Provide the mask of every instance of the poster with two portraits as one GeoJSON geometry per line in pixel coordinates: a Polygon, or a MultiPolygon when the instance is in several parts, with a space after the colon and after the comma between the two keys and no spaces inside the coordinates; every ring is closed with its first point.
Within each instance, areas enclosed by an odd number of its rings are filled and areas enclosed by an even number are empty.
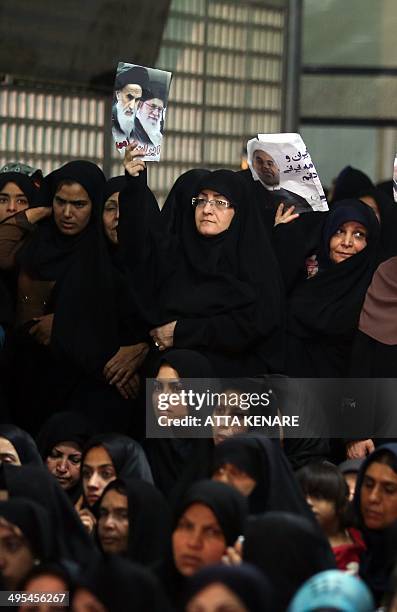
{"type": "Polygon", "coordinates": [[[112,106],[112,133],[115,144],[121,155],[124,155],[125,147],[134,142],[138,144],[138,148],[144,153],[143,161],[160,161],[161,149],[167,105],[172,74],[169,72],[124,62],[119,62],[116,73],[112,106]]]}

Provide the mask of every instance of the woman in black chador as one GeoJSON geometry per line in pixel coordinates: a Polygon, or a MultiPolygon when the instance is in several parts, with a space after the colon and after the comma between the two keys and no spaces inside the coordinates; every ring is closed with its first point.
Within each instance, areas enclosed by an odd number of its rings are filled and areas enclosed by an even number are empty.
{"type": "Polygon", "coordinates": [[[344,200],[334,204],[323,227],[322,241],[317,251],[319,269],[316,275],[301,282],[291,296],[288,311],[288,346],[287,375],[299,377],[342,377],[347,375],[352,345],[366,291],[378,262],[379,224],[374,213],[368,206],[357,200],[344,200]]]}
{"type": "Polygon", "coordinates": [[[224,376],[253,375],[279,371],[283,368],[284,356],[283,324],[284,320],[283,291],[277,264],[268,237],[260,232],[261,223],[256,208],[247,196],[245,184],[236,173],[226,170],[218,170],[206,174],[197,181],[193,200],[178,205],[172,225],[173,232],[168,232],[170,218],[168,212],[161,232],[161,215],[153,199],[132,203],[128,188],[120,195],[120,212],[119,239],[124,258],[131,272],[137,269],[138,260],[145,261],[147,279],[151,279],[151,285],[145,297],[147,305],[146,312],[151,321],[153,342],[158,349],[179,348],[193,349],[207,356],[214,368],[216,375],[224,376]]]}

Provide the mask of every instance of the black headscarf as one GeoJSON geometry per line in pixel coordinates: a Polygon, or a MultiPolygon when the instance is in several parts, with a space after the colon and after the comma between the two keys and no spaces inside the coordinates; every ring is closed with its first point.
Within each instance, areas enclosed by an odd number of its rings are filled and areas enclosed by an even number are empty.
{"type": "Polygon", "coordinates": [[[374,185],[369,177],[363,172],[350,166],[345,166],[336,178],[331,202],[332,204],[337,201],[352,198],[357,198],[359,193],[369,189],[373,189],[374,185]]]}
{"type": "Polygon", "coordinates": [[[380,213],[381,231],[380,241],[383,259],[397,255],[396,245],[397,235],[396,224],[397,226],[397,208],[394,204],[392,190],[388,193],[377,187],[375,187],[370,178],[360,170],[347,166],[341,171],[336,180],[332,203],[349,198],[360,198],[364,196],[371,196],[376,202],[380,213]]]}
{"type": "MultiPolygon", "coordinates": [[[[168,494],[175,485],[182,472],[196,451],[203,446],[207,446],[206,441],[195,438],[185,438],[178,436],[178,431],[175,431],[176,437],[146,439],[144,446],[152,471],[155,484],[164,494],[168,494]]],[[[209,360],[198,352],[184,349],[171,349],[164,352],[153,353],[147,364],[147,374],[152,378],[156,377],[161,366],[166,363],[176,370],[181,379],[187,379],[187,383],[199,391],[204,392],[214,383],[214,373],[209,360]]],[[[188,406],[189,414],[193,411],[188,406]]],[[[153,428],[156,425],[153,419],[153,428]]]]}
{"type": "Polygon", "coordinates": [[[10,441],[16,450],[22,465],[34,465],[38,467],[43,467],[43,463],[36,445],[32,437],[27,432],[12,424],[0,424],[0,437],[3,437],[10,441]]]}
{"type": "Polygon", "coordinates": [[[189,170],[178,177],[171,189],[167,197],[161,210],[161,214],[163,222],[169,231],[177,233],[180,229],[180,224],[182,217],[181,213],[184,207],[191,207],[191,201],[193,197],[197,195],[197,184],[204,178],[210,175],[210,171],[205,169],[200,168],[189,170]]]}
{"type": "Polygon", "coordinates": [[[174,516],[174,530],[179,520],[183,514],[191,505],[196,503],[205,505],[211,509],[219,523],[226,541],[226,546],[233,546],[239,536],[243,533],[247,512],[247,506],[245,498],[236,490],[229,486],[222,483],[209,480],[202,480],[192,485],[186,492],[182,499],[180,500],[174,516]]]}
{"type": "Polygon", "coordinates": [[[12,300],[6,285],[0,277],[0,326],[7,327],[11,323],[13,316],[12,300]]]}
{"type": "Polygon", "coordinates": [[[379,604],[383,595],[387,590],[391,574],[395,566],[397,558],[397,548],[396,543],[397,523],[381,530],[376,530],[367,528],[363,520],[361,509],[361,491],[366,471],[373,462],[386,451],[392,456],[393,470],[397,475],[397,443],[389,443],[378,447],[368,456],[362,464],[358,473],[353,504],[358,520],[360,529],[367,547],[361,557],[359,574],[371,590],[377,603],[379,604]]]}
{"type": "Polygon", "coordinates": [[[109,490],[116,490],[121,487],[126,490],[128,503],[128,517],[129,527],[127,556],[130,560],[145,566],[151,566],[160,562],[163,558],[166,551],[171,533],[171,513],[168,505],[162,494],[150,483],[140,480],[129,478],[119,478],[107,485],[97,506],[98,510],[105,495],[109,490]]]}
{"type": "Polygon", "coordinates": [[[296,376],[342,376],[346,374],[353,335],[358,325],[359,316],[366,291],[378,262],[379,224],[372,210],[360,201],[354,200],[345,200],[334,204],[324,223],[322,241],[318,249],[320,268],[315,276],[302,282],[291,295],[288,316],[288,362],[287,373],[296,376]],[[357,220],[368,229],[367,245],[362,251],[342,262],[335,264],[329,258],[329,240],[342,223],[357,220]],[[342,355],[338,350],[343,345],[342,355]]]}
{"type": "Polygon", "coordinates": [[[91,563],[95,553],[91,540],[75,510],[65,493],[50,473],[46,470],[33,466],[7,466],[3,464],[0,474],[0,488],[7,490],[10,498],[28,498],[38,503],[47,509],[50,517],[50,529],[54,536],[53,540],[54,544],[55,557],[69,568],[71,572],[75,572],[79,567],[84,567],[91,563]]]}
{"type": "MultiPolygon", "coordinates": [[[[192,505],[196,503],[205,505],[213,512],[220,526],[226,541],[226,546],[233,546],[238,538],[243,532],[248,510],[246,500],[238,491],[227,485],[209,480],[202,480],[192,485],[178,500],[173,519],[173,532],[177,527],[178,523],[184,512],[192,505]]],[[[163,564],[158,567],[158,574],[170,599],[174,604],[180,603],[186,583],[186,578],[180,574],[175,565],[173,556],[171,540],[170,539],[168,553],[163,564]]]]}
{"type": "Polygon", "coordinates": [[[266,513],[263,517],[252,517],[248,520],[244,535],[243,554],[243,560],[257,566],[270,581],[277,596],[277,600],[272,607],[272,612],[285,612],[289,602],[296,591],[311,576],[322,571],[335,568],[335,560],[331,549],[327,540],[317,525],[303,517],[284,512],[266,513]]]}
{"type": "Polygon", "coordinates": [[[283,511],[297,514],[314,521],[314,517],[303,496],[288,461],[283,452],[277,439],[272,440],[255,433],[230,437],[215,447],[214,456],[214,471],[226,463],[231,463],[252,477],[258,483],[248,499],[251,514],[256,514],[273,511],[283,511]]]}
{"type": "Polygon", "coordinates": [[[104,204],[114,193],[121,192],[125,188],[127,184],[127,180],[124,174],[119,176],[110,178],[106,183],[104,194],[104,204]]]}
{"type": "Polygon", "coordinates": [[[207,587],[215,583],[223,585],[239,598],[248,612],[270,612],[273,608],[273,591],[270,583],[263,574],[259,571],[254,566],[247,563],[243,563],[236,567],[222,565],[205,568],[189,579],[186,594],[186,604],[190,602],[194,597],[207,587]]]}
{"type": "Polygon", "coordinates": [[[80,586],[89,590],[96,596],[105,607],[107,612],[130,612],[133,606],[134,612],[172,612],[159,583],[153,574],[145,568],[139,566],[124,558],[113,555],[102,559],[90,567],[88,573],[80,579],[80,586]]]}
{"type": "Polygon", "coordinates": [[[98,166],[88,161],[73,161],[56,170],[45,178],[49,189],[49,195],[51,202],[56,194],[58,185],[64,180],[71,180],[80,184],[87,192],[92,204],[92,208],[89,223],[83,231],[74,236],[66,236],[59,231],[52,217],[40,225],[40,230],[35,234],[34,238],[22,252],[21,257],[21,265],[32,277],[51,281],[58,280],[69,266],[71,260],[82,247],[93,238],[100,225],[100,215],[105,185],[105,177],[98,166]]]}
{"type": "Polygon", "coordinates": [[[63,411],[52,415],[42,426],[36,438],[37,446],[43,460],[46,460],[54,447],[61,442],[71,441],[78,445],[81,451],[85,444],[94,433],[94,426],[82,415],[76,412],[63,411]]]}
{"type": "Polygon", "coordinates": [[[195,211],[192,204],[178,207],[181,217],[167,253],[163,253],[158,263],[158,274],[160,281],[157,298],[160,308],[156,325],[178,320],[174,334],[174,348],[190,348],[198,350],[208,356],[220,375],[254,375],[272,371],[279,371],[283,365],[283,338],[282,333],[283,319],[282,284],[276,260],[268,238],[262,227],[256,207],[250,200],[244,183],[236,172],[225,170],[218,170],[204,176],[196,185],[196,196],[204,189],[211,189],[228,198],[234,207],[235,214],[228,229],[212,237],[203,236],[197,230],[195,222],[195,211]]]}
{"type": "Polygon", "coordinates": [[[15,183],[19,187],[26,197],[30,206],[36,203],[36,199],[39,191],[38,186],[34,182],[31,177],[25,174],[17,172],[0,172],[0,192],[7,183],[15,183]]]}
{"type": "Polygon", "coordinates": [[[51,523],[48,511],[44,506],[27,498],[20,497],[20,498],[0,502],[0,517],[4,518],[10,523],[17,526],[21,530],[31,547],[34,557],[41,561],[47,561],[53,557],[53,539],[54,535],[51,530],[51,523]]]}
{"type": "Polygon", "coordinates": [[[88,451],[94,447],[101,446],[107,451],[112,460],[117,476],[121,478],[139,478],[151,483],[153,482],[151,471],[144,452],[140,444],[131,438],[121,434],[109,433],[107,434],[99,434],[91,438],[84,447],[81,464],[83,464],[88,451]]]}

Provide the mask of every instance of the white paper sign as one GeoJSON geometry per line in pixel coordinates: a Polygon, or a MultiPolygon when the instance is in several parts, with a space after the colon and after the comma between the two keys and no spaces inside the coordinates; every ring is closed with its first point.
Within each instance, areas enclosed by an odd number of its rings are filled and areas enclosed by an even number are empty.
{"type": "Polygon", "coordinates": [[[280,133],[278,134],[258,134],[257,138],[251,139],[247,144],[247,151],[248,163],[254,180],[259,180],[265,188],[273,192],[275,197],[288,206],[294,203],[296,212],[328,211],[328,204],[319,177],[308,151],[300,135],[296,133],[280,133]]]}

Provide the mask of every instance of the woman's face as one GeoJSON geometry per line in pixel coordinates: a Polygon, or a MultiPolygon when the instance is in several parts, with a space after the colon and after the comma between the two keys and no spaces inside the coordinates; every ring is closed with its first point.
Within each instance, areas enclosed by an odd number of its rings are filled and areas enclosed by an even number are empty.
{"type": "MultiPolygon", "coordinates": [[[[225,206],[206,203],[207,204],[196,206],[195,211],[195,220],[197,231],[204,236],[214,236],[219,234],[228,229],[235,214],[234,208],[225,206]]],[[[198,196],[200,199],[227,203],[230,204],[229,200],[224,196],[215,191],[208,189],[204,189],[198,196]]]]}
{"type": "Polygon", "coordinates": [[[191,599],[186,608],[186,612],[248,612],[248,610],[238,597],[228,588],[223,583],[213,583],[203,589],[191,599]]]}
{"type": "Polygon", "coordinates": [[[105,494],[100,504],[98,526],[98,535],[103,551],[108,554],[123,554],[127,552],[128,548],[129,518],[128,520],[128,501],[127,496],[120,493],[116,490],[112,489],[105,494]]]}
{"type": "Polygon", "coordinates": [[[28,208],[29,206],[29,201],[18,185],[13,182],[7,182],[0,191],[0,222],[9,217],[28,208]]]}
{"type": "Polygon", "coordinates": [[[168,418],[181,418],[188,415],[188,406],[178,402],[178,395],[182,388],[182,384],[179,378],[178,372],[169,365],[165,363],[161,365],[156,378],[152,399],[155,417],[164,416],[168,418]],[[167,408],[160,408],[166,404],[167,408]]]}
{"type": "Polygon", "coordinates": [[[244,496],[249,496],[253,491],[257,484],[255,480],[244,471],[240,469],[232,463],[225,463],[215,471],[212,477],[212,480],[225,483],[235,488],[244,496]]]}
{"type": "Polygon", "coordinates": [[[0,461],[5,463],[14,465],[21,466],[21,462],[18,453],[12,443],[7,439],[3,437],[0,437],[0,461]]]}
{"type": "Polygon", "coordinates": [[[9,524],[0,524],[0,571],[6,589],[14,590],[17,586],[30,571],[33,567],[34,559],[31,549],[26,539],[17,527],[9,524]]]}
{"type": "Polygon", "coordinates": [[[119,192],[116,192],[109,197],[104,206],[103,215],[103,220],[104,230],[106,235],[110,242],[116,245],[118,244],[117,228],[119,221],[119,192]]]}
{"type": "Polygon", "coordinates": [[[244,425],[244,417],[249,415],[249,410],[244,410],[238,405],[233,405],[230,398],[239,398],[239,392],[231,389],[223,392],[220,396],[219,404],[215,408],[213,412],[214,424],[212,428],[214,444],[216,445],[220,443],[224,440],[232,436],[246,432],[249,427],[244,425]],[[233,423],[233,417],[237,417],[238,423],[233,423]]]}
{"type": "Polygon", "coordinates": [[[370,464],[365,473],[361,489],[360,501],[361,505],[361,513],[366,527],[370,529],[380,530],[390,526],[393,522],[397,521],[397,473],[388,465],[374,461],[370,464]]]}
{"type": "Polygon", "coordinates": [[[341,225],[336,232],[330,239],[329,250],[330,248],[329,257],[333,263],[340,263],[363,250],[367,245],[367,241],[368,231],[362,224],[354,221],[350,221],[341,225]]]}
{"type": "Polygon", "coordinates": [[[211,564],[220,563],[226,548],[226,541],[223,532],[215,515],[209,507],[200,503],[194,503],[187,508],[180,518],[172,536],[173,556],[176,567],[183,576],[190,576],[194,574],[202,568],[211,564]]]}
{"type": "Polygon", "coordinates": [[[59,188],[54,197],[53,204],[53,212],[55,224],[61,233],[68,236],[72,236],[77,235],[82,232],[89,223],[92,209],[92,203],[87,192],[82,185],[77,183],[64,184],[59,188]]]}
{"type": "Polygon", "coordinates": [[[69,441],[64,441],[54,446],[46,460],[46,464],[50,472],[58,481],[60,485],[64,490],[68,490],[78,483],[80,477],[81,451],[80,447],[75,442],[69,441]]]}
{"type": "Polygon", "coordinates": [[[94,505],[96,501],[100,498],[106,486],[117,477],[115,468],[109,454],[104,447],[98,446],[90,449],[86,454],[82,468],[82,476],[84,496],[89,506],[94,505]]]}

